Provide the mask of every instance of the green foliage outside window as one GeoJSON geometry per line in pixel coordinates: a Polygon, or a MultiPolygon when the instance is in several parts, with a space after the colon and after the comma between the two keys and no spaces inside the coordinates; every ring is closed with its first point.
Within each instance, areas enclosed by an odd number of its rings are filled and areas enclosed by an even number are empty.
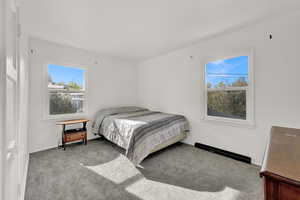
{"type": "Polygon", "coordinates": [[[67,89],[72,90],[81,90],[82,89],[81,86],[74,82],[69,82],[66,86],[67,89]]]}
{"type": "MultiPolygon", "coordinates": [[[[231,118],[242,119],[246,119],[246,90],[210,90],[207,94],[207,114],[210,116],[214,116],[231,118]]],[[[244,78],[240,78],[231,84],[230,83],[229,87],[243,87],[247,86],[247,82],[244,78]]],[[[221,88],[228,87],[229,86],[225,84],[226,83],[220,82],[213,88],[221,88]]],[[[210,88],[212,87],[212,83],[207,83],[207,87],[210,88]]]]}
{"type": "Polygon", "coordinates": [[[62,94],[59,94],[54,93],[50,94],[50,115],[61,114],[68,114],[75,113],[77,112],[77,108],[73,105],[72,106],[72,101],[70,96],[62,94]]]}
{"type": "MultiPolygon", "coordinates": [[[[65,83],[63,82],[59,82],[55,83],[50,75],[48,75],[48,83],[57,86],[63,86],[63,87],[59,89],[54,89],[56,88],[49,89],[49,94],[50,100],[49,98],[50,115],[63,114],[69,114],[76,113],[82,111],[82,106],[83,102],[79,101],[78,103],[74,103],[74,101],[72,101],[72,96],[68,91],[81,91],[82,87],[76,83],[74,82],[65,83]],[[61,91],[59,92],[55,91],[57,90],[61,91]]],[[[82,93],[78,93],[79,96],[83,97],[82,93]]],[[[71,93],[74,94],[73,92],[71,93]]]]}
{"type": "Polygon", "coordinates": [[[209,91],[207,97],[207,111],[209,116],[215,116],[231,118],[242,119],[246,119],[246,93],[245,89],[240,91],[209,91]]]}

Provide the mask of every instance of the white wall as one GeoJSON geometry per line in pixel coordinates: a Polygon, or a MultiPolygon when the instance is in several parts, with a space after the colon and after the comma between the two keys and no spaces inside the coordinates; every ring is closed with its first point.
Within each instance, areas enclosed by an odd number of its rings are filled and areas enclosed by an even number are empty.
{"type": "Polygon", "coordinates": [[[0,184],[0,199],[3,199],[3,192],[4,179],[2,175],[3,173],[4,157],[3,153],[4,149],[4,134],[1,134],[5,132],[4,125],[4,118],[5,120],[4,112],[5,108],[4,105],[4,101],[5,89],[4,91],[5,85],[5,79],[4,75],[5,71],[5,64],[4,60],[5,54],[4,45],[5,41],[4,36],[4,16],[5,10],[4,1],[0,1],[0,134],[0,184]]]}
{"type": "Polygon", "coordinates": [[[28,125],[29,119],[28,121],[29,114],[28,110],[29,102],[29,76],[28,53],[28,38],[26,33],[22,33],[19,42],[19,52],[20,50],[19,57],[19,85],[19,124],[18,128],[19,136],[18,141],[19,145],[20,167],[20,173],[21,183],[22,191],[21,189],[22,194],[21,198],[23,198],[25,194],[25,188],[27,177],[28,164],[29,160],[28,141],[28,125]]]}
{"type": "Polygon", "coordinates": [[[189,120],[191,127],[191,134],[185,142],[192,144],[199,142],[242,154],[252,157],[254,164],[261,164],[263,154],[271,125],[279,125],[300,128],[300,104],[299,81],[300,70],[299,63],[300,41],[300,13],[296,13],[283,17],[278,17],[261,22],[257,24],[253,24],[245,28],[221,35],[198,43],[192,46],[169,53],[140,63],[138,68],[139,104],[153,109],[167,112],[184,114],[189,120]],[[246,49],[254,47],[255,92],[255,116],[256,124],[255,128],[237,127],[200,120],[202,116],[203,91],[202,90],[203,78],[202,70],[203,66],[202,61],[207,57],[215,56],[240,49],[246,49]],[[268,40],[268,32],[273,32],[273,40],[268,40]],[[191,55],[194,59],[189,59],[191,55]]]}
{"type": "MultiPolygon", "coordinates": [[[[18,107],[19,110],[18,115],[18,157],[18,167],[19,179],[18,181],[22,188],[21,189],[22,194],[19,198],[23,198],[25,193],[25,185],[26,179],[29,154],[28,153],[27,139],[28,135],[28,72],[28,64],[27,43],[28,41],[26,33],[22,33],[20,36],[18,46],[18,65],[19,69],[18,80],[18,99],[19,104],[18,107]]],[[[4,21],[5,9],[4,1],[0,1],[0,134],[0,156],[1,154],[0,163],[0,199],[4,199],[3,192],[3,182],[4,176],[2,176],[3,172],[4,160],[6,155],[3,154],[5,146],[8,146],[4,143],[5,138],[5,119],[6,83],[6,64],[5,60],[6,56],[5,31],[5,23],[12,23],[10,20],[4,21]]]]}
{"type": "MultiPolygon", "coordinates": [[[[90,52],[45,41],[31,38],[29,43],[30,47],[34,52],[30,57],[30,104],[29,109],[30,115],[29,130],[29,151],[34,152],[58,146],[59,134],[60,129],[56,126],[54,120],[43,120],[43,106],[42,94],[44,94],[42,85],[48,80],[44,80],[43,71],[46,62],[50,62],[54,64],[69,63],[88,67],[88,111],[87,118],[92,119],[95,112],[102,108],[110,106],[131,105],[137,105],[137,73],[136,64],[130,61],[104,56],[97,55],[90,52]],[[97,60],[98,64],[94,64],[97,60]]],[[[89,131],[88,138],[94,137],[89,131]]]]}

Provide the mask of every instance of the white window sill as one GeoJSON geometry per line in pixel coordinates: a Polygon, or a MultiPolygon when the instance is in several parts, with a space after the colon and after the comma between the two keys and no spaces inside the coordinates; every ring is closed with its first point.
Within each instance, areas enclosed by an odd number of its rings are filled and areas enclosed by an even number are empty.
{"type": "Polygon", "coordinates": [[[81,118],[86,118],[87,114],[88,113],[84,112],[82,113],[77,113],[69,114],[65,114],[49,115],[44,117],[44,120],[51,120],[55,121],[60,120],[69,120],[81,118]]]}
{"type": "Polygon", "coordinates": [[[254,121],[247,120],[233,119],[220,117],[206,116],[203,119],[203,121],[210,123],[214,123],[215,124],[231,126],[236,127],[248,128],[250,129],[255,128],[255,124],[254,121]]]}

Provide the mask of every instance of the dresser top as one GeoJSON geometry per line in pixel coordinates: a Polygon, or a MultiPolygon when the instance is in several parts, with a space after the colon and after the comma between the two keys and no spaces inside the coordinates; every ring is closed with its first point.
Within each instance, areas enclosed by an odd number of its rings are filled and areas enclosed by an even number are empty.
{"type": "Polygon", "coordinates": [[[297,182],[300,182],[300,129],[287,128],[281,127],[272,127],[271,132],[270,138],[265,156],[264,161],[261,172],[262,175],[269,174],[274,174],[286,178],[290,179],[297,182]]]}

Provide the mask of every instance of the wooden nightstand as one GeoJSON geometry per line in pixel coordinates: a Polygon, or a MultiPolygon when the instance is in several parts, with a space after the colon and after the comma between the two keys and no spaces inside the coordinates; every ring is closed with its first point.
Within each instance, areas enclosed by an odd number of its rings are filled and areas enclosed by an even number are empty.
{"type": "Polygon", "coordinates": [[[78,119],[76,120],[69,120],[57,122],[57,125],[62,125],[62,147],[65,151],[66,145],[66,143],[75,141],[82,140],[86,146],[87,142],[87,132],[86,125],[89,120],[85,119],[78,119]],[[77,124],[78,124],[81,123],[83,124],[82,128],[66,130],[66,126],[68,125],[77,124]]]}

